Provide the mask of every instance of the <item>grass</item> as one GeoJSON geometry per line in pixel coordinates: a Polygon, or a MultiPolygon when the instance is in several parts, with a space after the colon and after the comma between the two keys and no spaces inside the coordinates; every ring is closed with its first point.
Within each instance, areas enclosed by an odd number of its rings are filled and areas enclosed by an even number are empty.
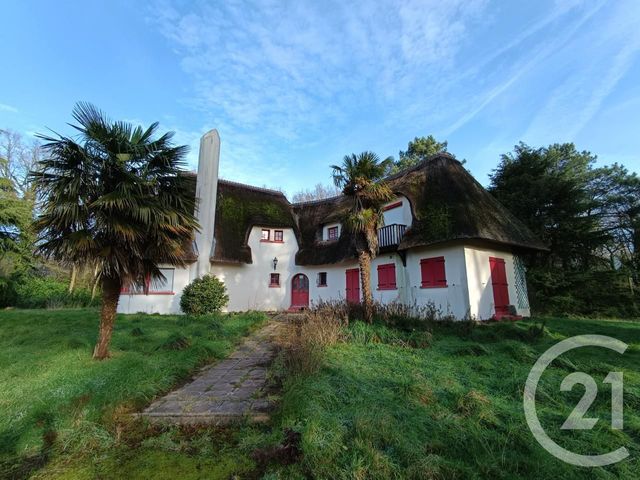
{"type": "MultiPolygon", "coordinates": [[[[121,437],[126,414],[144,407],[157,395],[186,380],[197,367],[228,355],[239,340],[267,319],[261,312],[195,319],[177,316],[139,315],[118,316],[114,330],[111,359],[99,363],[91,359],[92,348],[97,335],[98,311],[90,309],[74,310],[8,310],[0,312],[0,461],[0,475],[26,476],[47,462],[51,462],[53,472],[59,465],[86,454],[102,455],[109,472],[110,455],[128,447],[121,437]]],[[[136,452],[147,462],[157,468],[157,449],[150,433],[148,449],[136,452]]],[[[161,461],[172,462],[170,454],[161,461]]],[[[167,432],[154,432],[161,436],[167,432]]]]}
{"type": "Polygon", "coordinates": [[[533,322],[525,322],[483,325],[472,329],[435,329],[430,348],[409,348],[411,335],[379,325],[369,326],[359,323],[350,325],[346,343],[339,343],[327,350],[321,370],[316,375],[292,377],[286,385],[279,421],[280,426],[296,429],[302,433],[303,462],[280,472],[283,477],[309,475],[316,478],[413,478],[417,479],[484,478],[508,479],[515,478],[637,478],[640,467],[640,324],[623,321],[548,319],[543,337],[537,338],[529,332],[533,322]],[[622,356],[596,347],[570,352],[554,363],[544,376],[538,391],[538,411],[543,425],[558,443],[576,452],[586,454],[604,453],[627,445],[632,457],[616,465],[595,469],[573,467],[555,459],[537,444],[526,425],[522,405],[523,389],[529,370],[539,355],[552,345],[565,338],[582,333],[609,335],[629,343],[632,347],[622,356]],[[578,385],[572,392],[560,392],[559,386],[564,376],[576,370],[592,374],[599,385],[600,395],[586,416],[601,418],[593,432],[563,431],[559,428],[583,394],[584,388],[578,385]],[[601,383],[609,370],[623,371],[625,383],[625,429],[621,431],[610,430],[610,387],[601,383]]]}
{"type": "Polygon", "coordinates": [[[354,322],[343,334],[344,340],[322,350],[319,369],[292,375],[277,362],[273,373],[285,373],[280,405],[269,426],[240,425],[233,428],[184,429],[126,423],[120,414],[142,408],[156,395],[185,380],[199,364],[227,355],[239,338],[263,321],[263,315],[253,314],[189,321],[181,317],[139,315],[118,317],[112,359],[98,364],[89,358],[97,324],[97,312],[90,310],[0,312],[0,411],[0,445],[4,461],[23,466],[19,473],[45,479],[132,479],[327,478],[335,479],[404,478],[426,479],[525,478],[638,478],[640,446],[640,323],[619,321],[574,319],[548,319],[542,335],[535,334],[534,321],[483,325],[473,328],[462,325],[436,328],[431,335],[354,322]],[[622,357],[599,348],[586,348],[566,354],[547,369],[538,391],[538,413],[549,434],[560,444],[579,453],[601,453],[625,445],[632,457],[617,465],[596,469],[575,468],[555,459],[538,445],[525,425],[521,393],[530,368],[541,353],[564,338],[583,333],[610,335],[632,345],[622,357]],[[582,386],[571,392],[559,392],[559,383],[568,373],[578,370],[594,375],[601,392],[586,416],[601,418],[593,432],[566,432],[559,428],[582,395],[582,386]],[[625,372],[625,425],[622,431],[610,430],[610,388],[601,381],[611,369],[625,372]],[[286,428],[301,433],[302,459],[290,466],[256,459],[255,451],[269,452],[283,441],[286,428]],[[44,467],[34,461],[51,444],[44,467]]]}

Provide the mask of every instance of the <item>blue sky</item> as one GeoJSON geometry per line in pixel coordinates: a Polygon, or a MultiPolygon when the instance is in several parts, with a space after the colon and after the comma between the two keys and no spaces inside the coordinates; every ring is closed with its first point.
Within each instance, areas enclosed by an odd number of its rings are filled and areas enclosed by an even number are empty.
{"type": "Polygon", "coordinates": [[[122,1],[11,1],[3,2],[0,35],[0,58],[4,66],[0,81],[0,126],[29,134],[50,128],[68,134],[71,109],[77,100],[91,101],[114,118],[146,124],[160,120],[162,129],[175,131],[179,142],[191,145],[190,162],[195,166],[199,135],[211,128],[218,128],[221,138],[221,176],[238,181],[283,188],[289,195],[300,188],[330,181],[329,165],[340,161],[345,154],[371,149],[383,157],[398,154],[412,137],[430,134],[449,142],[449,150],[468,161],[467,167],[485,185],[500,156],[520,140],[536,146],[568,141],[597,154],[602,164],[618,162],[640,172],[640,1],[518,1],[328,2],[159,1],[150,3],[122,1]]]}

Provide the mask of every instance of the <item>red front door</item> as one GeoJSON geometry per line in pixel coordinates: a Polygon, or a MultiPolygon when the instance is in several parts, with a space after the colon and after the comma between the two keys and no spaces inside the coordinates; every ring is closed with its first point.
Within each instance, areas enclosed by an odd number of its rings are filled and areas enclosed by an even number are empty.
{"type": "Polygon", "coordinates": [[[505,315],[509,315],[509,299],[508,286],[505,267],[505,263],[504,259],[491,257],[489,258],[493,291],[496,318],[500,318],[505,315]]]}
{"type": "Polygon", "coordinates": [[[360,303],[360,291],[359,272],[359,268],[346,270],[346,298],[349,303],[360,303]]]}
{"type": "Polygon", "coordinates": [[[292,293],[291,306],[300,308],[309,306],[309,282],[307,276],[303,274],[298,274],[293,277],[292,282],[292,293]]]}

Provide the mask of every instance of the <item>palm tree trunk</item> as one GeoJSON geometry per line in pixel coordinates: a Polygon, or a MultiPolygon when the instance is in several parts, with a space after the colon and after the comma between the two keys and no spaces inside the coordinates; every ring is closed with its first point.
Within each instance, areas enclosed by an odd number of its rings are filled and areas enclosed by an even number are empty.
{"type": "Polygon", "coordinates": [[[364,251],[360,252],[358,257],[361,277],[361,286],[363,298],[363,306],[365,321],[368,323],[372,323],[373,319],[373,298],[371,288],[371,256],[369,252],[364,251]]]}
{"type": "Polygon", "coordinates": [[[92,288],[91,299],[92,303],[94,299],[95,299],[100,279],[99,271],[99,267],[97,264],[94,271],[94,280],[92,288]]]}
{"type": "Polygon", "coordinates": [[[75,264],[72,267],[71,276],[68,291],[69,294],[73,293],[73,291],[75,287],[77,275],[77,268],[75,264]]]}
{"type": "Polygon", "coordinates": [[[121,278],[107,277],[102,276],[102,289],[103,295],[102,302],[100,323],[98,340],[94,349],[93,358],[97,360],[102,360],[109,357],[109,347],[116,315],[118,302],[121,288],[121,278]]]}

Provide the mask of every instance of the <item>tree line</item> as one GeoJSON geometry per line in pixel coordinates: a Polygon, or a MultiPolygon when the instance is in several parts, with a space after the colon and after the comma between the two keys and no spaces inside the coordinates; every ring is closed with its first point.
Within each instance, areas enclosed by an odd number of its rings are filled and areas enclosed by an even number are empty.
{"type": "Polygon", "coordinates": [[[498,165],[491,175],[489,191],[548,245],[549,251],[529,256],[527,260],[530,295],[534,310],[540,312],[614,316],[640,316],[637,286],[640,268],[640,177],[618,163],[597,168],[595,155],[587,151],[580,151],[571,143],[557,144],[536,148],[520,143],[510,152],[502,155],[498,165]]]}

